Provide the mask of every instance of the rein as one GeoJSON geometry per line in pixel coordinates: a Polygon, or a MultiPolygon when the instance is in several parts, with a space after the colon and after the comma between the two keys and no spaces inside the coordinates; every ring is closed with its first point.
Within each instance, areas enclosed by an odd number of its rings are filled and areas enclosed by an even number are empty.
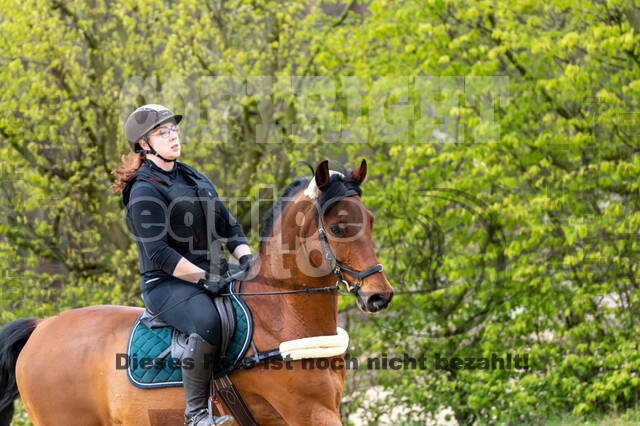
{"type": "MultiPolygon", "coordinates": [[[[339,291],[339,287],[338,285],[322,287],[318,288],[313,288],[309,289],[306,284],[303,283],[304,289],[293,290],[287,291],[265,292],[238,293],[242,296],[267,295],[272,295],[293,294],[306,293],[310,298],[312,293],[329,293],[333,291],[339,291]]],[[[228,293],[224,293],[222,294],[218,294],[218,296],[232,296],[228,293]]]]}
{"type": "MultiPolygon", "coordinates": [[[[340,291],[340,285],[344,285],[346,292],[339,292],[344,295],[352,294],[356,295],[361,286],[362,280],[367,277],[383,270],[383,266],[379,264],[372,266],[361,272],[354,271],[341,264],[337,259],[332,250],[327,239],[326,232],[321,213],[318,216],[318,233],[325,253],[325,257],[331,268],[332,273],[337,277],[336,285],[310,289],[303,283],[304,289],[286,291],[241,293],[242,296],[265,295],[276,295],[305,293],[310,297],[312,293],[328,293],[334,291],[340,291]],[[357,278],[357,283],[352,283],[343,277],[342,272],[345,272],[357,278]]],[[[223,278],[225,284],[240,278],[244,275],[244,270],[223,278]]],[[[344,197],[358,194],[354,191],[349,191],[344,197]]],[[[222,296],[230,296],[230,294],[219,294],[222,296]]],[[[319,207],[317,201],[315,206],[319,207]]]]}
{"type": "MultiPolygon", "coordinates": [[[[306,293],[310,298],[312,293],[329,293],[333,291],[339,291],[338,282],[335,286],[328,286],[317,288],[313,288],[309,289],[306,284],[303,284],[304,289],[270,292],[259,292],[241,293],[242,296],[267,295],[297,294],[302,293],[306,293]]],[[[226,284],[235,280],[240,279],[246,274],[246,271],[240,271],[233,274],[228,274],[221,280],[226,284]]],[[[222,293],[224,294],[219,294],[219,296],[232,296],[228,293],[222,293]]]]}
{"type": "MultiPolygon", "coordinates": [[[[242,296],[261,295],[273,295],[286,294],[307,293],[309,297],[314,293],[326,293],[334,291],[340,291],[340,285],[344,285],[346,292],[340,292],[341,294],[346,295],[352,294],[356,295],[360,288],[363,279],[378,272],[383,271],[383,266],[379,264],[372,266],[361,272],[354,271],[341,264],[337,259],[332,250],[327,239],[322,214],[318,214],[318,233],[325,253],[325,257],[331,267],[332,273],[336,276],[337,280],[335,286],[329,286],[309,289],[305,283],[303,289],[287,291],[271,292],[240,293],[242,296]],[[345,272],[357,278],[357,282],[353,283],[344,278],[341,272],[345,272]]],[[[226,284],[241,275],[242,271],[224,279],[226,284]]],[[[345,196],[357,195],[356,191],[349,191],[345,196]]],[[[231,296],[228,294],[220,294],[223,296],[231,296]]]]}
{"type": "MultiPolygon", "coordinates": [[[[351,294],[356,295],[360,288],[363,279],[378,272],[383,271],[383,266],[379,264],[372,266],[361,272],[355,271],[346,267],[339,262],[335,256],[329,244],[326,233],[321,213],[318,216],[318,233],[325,253],[325,257],[331,268],[331,272],[336,276],[337,280],[335,285],[316,288],[308,288],[306,284],[303,284],[304,289],[291,290],[285,291],[240,293],[241,296],[256,296],[273,295],[296,294],[304,293],[311,297],[311,293],[329,293],[336,291],[343,295],[347,295],[351,294]],[[342,274],[343,271],[355,277],[358,280],[354,283],[347,280],[342,274]],[[346,292],[340,291],[340,285],[345,286],[346,292]]],[[[243,278],[247,271],[240,271],[233,274],[228,273],[221,280],[225,285],[235,280],[243,278]]],[[[158,317],[158,316],[190,298],[192,296],[188,296],[187,298],[151,317],[151,321],[158,317]]],[[[356,191],[349,191],[345,196],[357,195],[356,191]]],[[[233,294],[225,293],[220,293],[215,296],[230,296],[233,294]]]]}

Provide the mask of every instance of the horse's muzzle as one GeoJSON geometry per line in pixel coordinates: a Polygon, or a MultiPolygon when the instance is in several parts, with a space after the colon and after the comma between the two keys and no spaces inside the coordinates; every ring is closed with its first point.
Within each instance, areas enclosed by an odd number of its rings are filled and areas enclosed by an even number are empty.
{"type": "Polygon", "coordinates": [[[359,306],[363,311],[371,313],[379,311],[386,308],[392,300],[394,294],[393,291],[385,293],[381,292],[377,293],[368,292],[360,290],[357,294],[357,302],[359,306]]]}

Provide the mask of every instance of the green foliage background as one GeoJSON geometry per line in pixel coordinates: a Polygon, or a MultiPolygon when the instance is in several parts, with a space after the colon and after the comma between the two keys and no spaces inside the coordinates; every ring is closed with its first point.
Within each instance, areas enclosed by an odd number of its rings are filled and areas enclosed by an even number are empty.
{"type": "Polygon", "coordinates": [[[352,336],[351,356],[407,355],[427,359],[428,370],[349,371],[343,402],[343,421],[349,421],[360,406],[366,421],[374,423],[395,406],[404,405],[403,421],[419,421],[449,406],[460,424],[540,421],[566,411],[581,415],[637,407],[640,378],[638,269],[639,185],[640,8],[631,1],[430,0],[421,2],[370,1],[335,4],[294,1],[140,1],[0,0],[0,144],[2,200],[0,204],[0,325],[25,316],[48,316],[67,309],[101,303],[140,305],[136,248],[125,230],[119,196],[110,193],[111,173],[128,148],[121,131],[126,114],[142,103],[161,103],[186,114],[183,160],[206,172],[226,198],[241,200],[232,206],[256,248],[259,226],[253,219],[291,179],[308,172],[293,163],[333,157],[353,167],[364,157],[371,164],[363,198],[376,217],[374,236],[378,255],[397,293],[389,310],[376,316],[359,314],[352,299],[341,300],[341,313],[352,336]],[[434,357],[486,357],[509,354],[529,354],[529,370],[434,370],[434,357]],[[389,391],[383,403],[365,405],[363,393],[372,386],[389,391]]]}

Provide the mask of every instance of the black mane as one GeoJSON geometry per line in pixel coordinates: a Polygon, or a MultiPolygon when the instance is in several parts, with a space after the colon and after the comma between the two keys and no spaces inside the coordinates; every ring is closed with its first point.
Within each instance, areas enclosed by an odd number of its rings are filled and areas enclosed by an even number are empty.
{"type": "MultiPolygon", "coordinates": [[[[346,170],[345,174],[346,178],[336,174],[332,175],[326,188],[321,192],[315,213],[317,217],[321,210],[324,214],[328,213],[335,204],[343,197],[357,194],[359,197],[362,193],[359,182],[350,178],[350,174],[351,170],[346,170]]],[[[262,227],[260,234],[260,240],[258,252],[260,252],[263,244],[271,234],[275,222],[290,201],[292,196],[299,191],[302,187],[306,187],[311,180],[307,178],[299,178],[290,183],[284,190],[272,209],[264,216],[262,227]]]]}

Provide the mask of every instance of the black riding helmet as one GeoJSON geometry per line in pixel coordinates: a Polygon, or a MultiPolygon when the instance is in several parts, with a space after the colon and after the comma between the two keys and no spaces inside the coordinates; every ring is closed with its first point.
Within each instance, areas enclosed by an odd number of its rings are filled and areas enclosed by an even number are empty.
{"type": "MultiPolygon", "coordinates": [[[[133,152],[138,152],[158,155],[157,153],[149,143],[148,138],[148,133],[155,128],[169,121],[173,121],[178,125],[184,116],[175,114],[167,108],[161,105],[155,104],[148,104],[138,108],[130,114],[126,121],[124,128],[125,136],[133,152]],[[139,143],[140,138],[149,144],[150,150],[143,150],[139,143]]],[[[159,156],[166,161],[176,161],[174,160],[167,160],[159,156]]]]}

